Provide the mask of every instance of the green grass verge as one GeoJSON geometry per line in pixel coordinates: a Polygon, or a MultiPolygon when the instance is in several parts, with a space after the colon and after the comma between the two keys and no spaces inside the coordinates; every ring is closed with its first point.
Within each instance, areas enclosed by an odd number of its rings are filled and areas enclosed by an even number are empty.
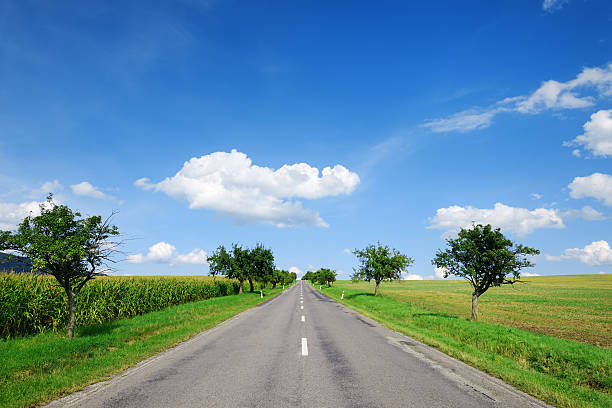
{"type": "MultiPolygon", "coordinates": [[[[496,324],[477,322],[424,308],[417,302],[401,301],[387,294],[383,286],[383,294],[373,297],[373,285],[366,286],[371,290],[364,291],[364,285],[339,280],[333,288],[323,288],[322,292],[339,301],[343,290],[346,294],[341,303],[373,319],[394,330],[410,336],[438,349],[447,354],[503,380],[519,389],[553,405],[561,407],[612,407],[612,350],[496,324]]],[[[410,285],[411,281],[396,284],[410,285]]],[[[387,287],[394,285],[386,283],[387,287]]]]}
{"type": "Polygon", "coordinates": [[[81,389],[87,385],[106,379],[155,354],[176,345],[202,331],[210,328],[280,293],[283,289],[266,290],[266,296],[261,300],[259,292],[215,298],[178,305],[132,318],[112,321],[97,325],[78,327],[74,339],[66,339],[63,333],[49,332],[27,337],[16,338],[0,342],[0,407],[24,407],[40,405],[81,389]]]}

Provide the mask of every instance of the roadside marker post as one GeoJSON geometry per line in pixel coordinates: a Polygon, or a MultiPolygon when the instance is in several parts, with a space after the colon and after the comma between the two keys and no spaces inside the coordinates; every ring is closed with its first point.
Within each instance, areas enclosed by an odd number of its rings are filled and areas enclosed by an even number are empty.
{"type": "Polygon", "coordinates": [[[344,296],[344,290],[342,291],[341,300],[343,300],[344,296]]]}
{"type": "Polygon", "coordinates": [[[260,290],[260,298],[263,298],[263,292],[264,291],[260,290]]]}

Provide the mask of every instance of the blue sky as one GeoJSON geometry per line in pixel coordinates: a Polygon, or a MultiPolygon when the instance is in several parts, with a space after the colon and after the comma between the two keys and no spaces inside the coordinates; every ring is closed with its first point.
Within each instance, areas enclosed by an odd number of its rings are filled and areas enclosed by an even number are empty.
{"type": "Polygon", "coordinates": [[[0,229],[11,229],[52,190],[58,200],[90,216],[118,210],[115,221],[126,239],[126,259],[117,266],[116,274],[204,274],[208,269],[200,261],[219,245],[263,243],[274,250],[278,266],[303,271],[324,266],[335,269],[346,279],[357,262],[348,251],[379,240],[415,258],[411,278],[437,278],[430,259],[454,231],[473,222],[493,223],[514,240],[542,250],[530,272],[542,275],[612,272],[612,4],[608,0],[484,1],[434,1],[408,5],[403,2],[204,1],[144,2],[58,2],[6,0],[0,3],[0,229]]]}

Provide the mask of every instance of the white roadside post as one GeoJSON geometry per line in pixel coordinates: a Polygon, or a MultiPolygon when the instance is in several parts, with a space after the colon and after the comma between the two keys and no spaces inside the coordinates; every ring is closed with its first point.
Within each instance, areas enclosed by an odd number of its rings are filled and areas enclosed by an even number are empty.
{"type": "Polygon", "coordinates": [[[322,288],[322,286],[320,286],[320,291],[322,288]]]}
{"type": "Polygon", "coordinates": [[[344,296],[344,290],[342,291],[341,300],[343,300],[344,296]]]}
{"type": "Polygon", "coordinates": [[[260,298],[263,298],[263,290],[260,290],[260,298]]]}

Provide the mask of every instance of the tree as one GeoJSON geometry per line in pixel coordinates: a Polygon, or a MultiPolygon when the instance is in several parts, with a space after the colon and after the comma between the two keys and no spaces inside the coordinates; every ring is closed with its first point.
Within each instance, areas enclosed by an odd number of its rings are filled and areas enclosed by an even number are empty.
{"type": "Polygon", "coordinates": [[[376,283],[374,295],[378,294],[380,282],[384,280],[397,280],[401,278],[401,273],[409,266],[413,264],[414,259],[402,254],[397,249],[390,249],[387,245],[383,246],[379,241],[376,245],[371,244],[362,250],[356,249],[352,252],[358,259],[360,264],[352,276],[353,280],[363,280],[368,281],[375,280],[376,283]]]}
{"type": "Polygon", "coordinates": [[[271,249],[266,248],[259,242],[254,249],[248,250],[247,256],[249,259],[248,271],[250,287],[251,291],[253,291],[253,280],[258,281],[264,284],[272,280],[275,268],[274,261],[274,257],[271,249]]]}
{"type": "Polygon", "coordinates": [[[302,276],[301,280],[305,280],[306,281],[311,280],[312,282],[313,278],[314,272],[310,271],[308,271],[302,276]]]}
{"type": "Polygon", "coordinates": [[[271,282],[273,285],[273,289],[277,287],[275,286],[280,283],[285,284],[290,284],[294,280],[292,275],[286,270],[283,270],[275,269],[274,273],[273,273],[271,282]]]}
{"type": "Polygon", "coordinates": [[[67,325],[67,337],[73,338],[76,312],[76,297],[87,282],[103,271],[101,267],[110,269],[110,263],[115,263],[114,256],[120,243],[110,239],[119,234],[118,228],[110,223],[114,213],[104,220],[99,216],[81,217],[81,213],[73,211],[65,205],[58,205],[53,202],[51,193],[40,207],[40,216],[27,216],[19,225],[17,231],[0,231],[0,250],[9,250],[17,252],[31,260],[34,269],[53,275],[64,290],[68,298],[69,317],[67,325]]]}
{"type": "Polygon", "coordinates": [[[317,282],[322,285],[328,285],[328,287],[332,287],[332,283],[336,281],[336,271],[325,268],[321,268],[315,273],[317,282]]]}
{"type": "Polygon", "coordinates": [[[445,268],[444,277],[455,276],[462,277],[469,281],[473,288],[472,299],[472,309],[471,320],[478,320],[478,298],[491,287],[500,286],[504,284],[512,284],[520,281],[520,272],[522,268],[535,266],[526,257],[539,254],[539,250],[514,243],[506,238],[501,232],[499,228],[493,230],[490,224],[484,226],[479,224],[467,229],[460,229],[457,239],[446,239],[449,248],[444,251],[438,250],[432,264],[439,268],[445,268]]]}
{"type": "Polygon", "coordinates": [[[217,275],[224,275],[228,278],[238,280],[239,284],[239,294],[244,293],[244,280],[248,278],[248,271],[246,268],[249,262],[248,257],[248,250],[246,250],[237,244],[232,244],[232,248],[229,252],[222,244],[210,255],[207,256],[207,261],[209,265],[210,274],[214,276],[217,275]]]}

